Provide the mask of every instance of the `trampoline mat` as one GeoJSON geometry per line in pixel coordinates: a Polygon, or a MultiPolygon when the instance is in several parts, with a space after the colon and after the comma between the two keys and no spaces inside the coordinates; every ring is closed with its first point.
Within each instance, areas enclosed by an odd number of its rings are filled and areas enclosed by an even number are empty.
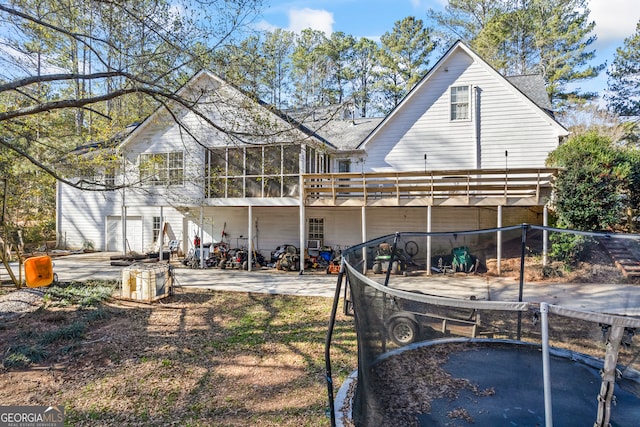
{"type": "MultiPolygon", "coordinates": [[[[479,396],[468,390],[462,390],[457,399],[440,398],[432,400],[430,413],[418,415],[419,426],[444,426],[473,424],[484,426],[545,426],[542,363],[540,347],[527,345],[497,346],[478,346],[476,350],[451,353],[448,361],[441,366],[453,377],[465,378],[485,389],[493,389],[496,393],[486,396],[479,396]]],[[[560,426],[593,426],[597,416],[597,398],[601,385],[599,369],[588,365],[581,361],[559,356],[550,355],[550,362],[553,423],[560,426]]],[[[636,426],[640,416],[640,394],[638,383],[629,379],[622,378],[615,383],[615,402],[612,406],[611,426],[636,426]]]]}

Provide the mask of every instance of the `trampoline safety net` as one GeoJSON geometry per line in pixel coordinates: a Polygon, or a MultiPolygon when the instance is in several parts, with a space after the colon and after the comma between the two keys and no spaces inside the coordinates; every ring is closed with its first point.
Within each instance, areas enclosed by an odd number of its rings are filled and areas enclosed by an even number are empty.
{"type": "Polygon", "coordinates": [[[344,250],[341,277],[347,277],[343,293],[338,289],[334,303],[354,318],[358,344],[358,371],[342,402],[334,402],[330,372],[330,332],[327,341],[327,364],[332,425],[375,426],[525,425],[556,425],[631,426],[640,418],[639,347],[634,335],[640,326],[640,297],[633,279],[616,264],[626,253],[640,252],[640,236],[583,232],[525,225],[494,229],[443,233],[395,233],[344,250]]]}

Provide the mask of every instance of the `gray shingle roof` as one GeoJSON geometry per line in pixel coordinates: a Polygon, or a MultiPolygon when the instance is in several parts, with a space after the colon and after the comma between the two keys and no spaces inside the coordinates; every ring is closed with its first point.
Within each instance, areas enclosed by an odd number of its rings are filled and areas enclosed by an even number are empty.
{"type": "Polygon", "coordinates": [[[288,115],[299,121],[303,126],[313,132],[320,138],[331,143],[336,148],[340,150],[351,150],[356,148],[383,119],[382,117],[378,118],[373,118],[351,117],[351,111],[346,103],[345,105],[334,105],[327,107],[321,107],[313,109],[307,109],[291,110],[284,112],[288,115]]]}
{"type": "MultiPolygon", "coordinates": [[[[322,123],[320,127],[316,132],[324,138],[329,141],[339,149],[344,150],[348,150],[355,149],[384,118],[355,118],[353,119],[335,119],[326,123],[322,123]]],[[[306,126],[313,129],[313,124],[305,123],[306,126]]]]}
{"type": "Polygon", "coordinates": [[[552,111],[552,106],[548,95],[543,77],[537,74],[535,75],[508,76],[505,78],[530,99],[540,107],[548,111],[552,111]]]}

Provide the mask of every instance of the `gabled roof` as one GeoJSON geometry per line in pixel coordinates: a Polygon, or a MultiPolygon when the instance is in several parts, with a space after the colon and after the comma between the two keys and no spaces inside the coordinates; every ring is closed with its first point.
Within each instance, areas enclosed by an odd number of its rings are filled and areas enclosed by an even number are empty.
{"type": "MultiPolygon", "coordinates": [[[[511,88],[515,96],[520,97],[530,104],[531,107],[539,111],[542,117],[552,125],[558,128],[560,134],[565,135],[569,133],[551,114],[551,109],[547,110],[543,101],[539,87],[536,83],[542,81],[535,78],[519,79],[514,77],[514,83],[517,79],[522,86],[522,89],[519,88],[506,77],[501,74],[463,42],[458,39],[428,72],[410,91],[401,101],[383,120],[356,148],[364,148],[369,141],[397,115],[398,115],[408,101],[419,93],[425,85],[428,85],[433,76],[443,67],[447,60],[460,51],[464,52],[470,56],[490,74],[504,83],[506,87],[511,88]],[[542,105],[539,104],[530,97],[534,96],[542,105]],[[536,86],[535,90],[532,88],[536,86]]],[[[546,105],[551,106],[547,96],[546,105]]]]}
{"type": "MultiPolygon", "coordinates": [[[[229,83],[207,70],[202,70],[197,73],[176,92],[177,97],[182,96],[189,90],[197,85],[200,80],[205,79],[209,79],[235,93],[252,101],[261,108],[278,117],[285,122],[309,137],[315,139],[320,143],[328,146],[335,149],[336,147],[320,135],[314,132],[295,119],[285,114],[281,111],[273,107],[261,100],[253,97],[237,87],[229,83]]],[[[120,149],[124,147],[139,134],[144,131],[155,118],[165,110],[165,106],[160,106],[126,137],[118,147],[120,149]]]]}

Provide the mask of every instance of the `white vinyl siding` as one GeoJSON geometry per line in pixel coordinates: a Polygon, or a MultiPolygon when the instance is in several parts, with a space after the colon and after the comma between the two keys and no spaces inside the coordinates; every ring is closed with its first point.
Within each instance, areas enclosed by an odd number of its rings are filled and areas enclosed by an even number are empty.
{"type": "Polygon", "coordinates": [[[554,126],[545,112],[536,107],[506,81],[461,50],[450,57],[430,76],[423,86],[418,86],[415,91],[369,140],[365,147],[367,154],[364,171],[422,171],[425,167],[423,154],[427,154],[427,170],[467,169],[484,168],[505,168],[505,150],[509,151],[508,168],[544,167],[547,154],[558,146],[559,126],[554,126]],[[451,121],[450,88],[468,86],[470,94],[470,120],[451,121]]]}

